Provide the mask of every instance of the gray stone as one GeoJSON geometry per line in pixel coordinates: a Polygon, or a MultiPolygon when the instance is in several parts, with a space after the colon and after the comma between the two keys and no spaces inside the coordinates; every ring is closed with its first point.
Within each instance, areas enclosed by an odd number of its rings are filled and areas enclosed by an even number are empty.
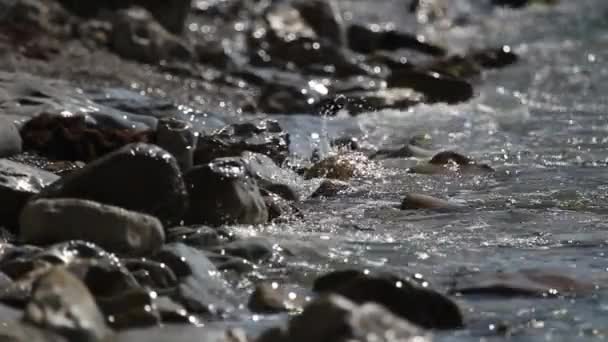
{"type": "Polygon", "coordinates": [[[0,341],[7,342],[67,342],[68,340],[63,337],[48,330],[43,330],[29,324],[15,321],[7,324],[0,324],[0,341]]]}
{"type": "Polygon", "coordinates": [[[36,282],[31,300],[26,307],[23,319],[37,326],[54,331],[67,337],[71,340],[87,341],[100,340],[111,335],[110,329],[106,326],[105,319],[99,310],[93,298],[84,284],[68,271],[61,267],[54,267],[36,282]]]}
{"type": "Polygon", "coordinates": [[[191,124],[187,122],[173,118],[160,119],[157,127],[156,144],[174,155],[174,156],[183,170],[187,170],[193,166],[193,155],[197,140],[198,140],[198,133],[194,131],[191,124]]]}
{"type": "Polygon", "coordinates": [[[22,149],[22,140],[18,130],[13,121],[2,116],[0,116],[0,158],[9,157],[21,153],[22,149]]]}
{"type": "Polygon", "coordinates": [[[278,195],[287,200],[296,201],[302,197],[304,180],[292,170],[279,167],[271,158],[265,155],[246,151],[241,155],[251,174],[256,180],[261,188],[278,195]]]}
{"type": "Polygon", "coordinates": [[[51,173],[22,164],[4,159],[0,159],[0,203],[3,203],[0,207],[0,222],[10,227],[17,226],[19,214],[26,202],[32,195],[36,194],[45,187],[59,179],[59,177],[51,173]]]}
{"type": "Polygon", "coordinates": [[[203,341],[208,342],[247,342],[247,338],[243,332],[239,330],[228,330],[208,327],[202,328],[193,326],[181,325],[167,325],[162,327],[151,329],[142,329],[128,330],[118,334],[115,342],[165,342],[169,341],[174,342],[199,342],[203,341]]]}
{"type": "Polygon", "coordinates": [[[234,224],[262,224],[268,222],[268,210],[256,182],[250,175],[245,164],[241,158],[230,158],[219,158],[205,165],[195,167],[186,173],[185,178],[188,188],[190,200],[190,207],[185,219],[188,224],[207,224],[211,225],[234,224]]]}
{"type": "Polygon", "coordinates": [[[148,214],[159,218],[163,224],[170,224],[180,220],[187,205],[187,194],[180,170],[174,157],[160,147],[141,143],[128,145],[89,164],[85,167],[70,174],[48,187],[39,194],[38,198],[79,198],[98,202],[148,214]]]}
{"type": "Polygon", "coordinates": [[[400,209],[405,210],[428,209],[435,210],[451,210],[462,208],[462,206],[458,205],[442,199],[427,195],[412,193],[408,193],[404,198],[401,204],[400,209]]]}
{"type": "Polygon", "coordinates": [[[161,223],[154,217],[112,206],[100,204],[92,201],[76,199],[40,199],[28,203],[22,212],[20,220],[20,237],[26,242],[36,244],[45,244],[73,240],[83,240],[93,242],[112,252],[131,255],[144,255],[152,253],[160,248],[164,241],[164,231],[161,223]]]}

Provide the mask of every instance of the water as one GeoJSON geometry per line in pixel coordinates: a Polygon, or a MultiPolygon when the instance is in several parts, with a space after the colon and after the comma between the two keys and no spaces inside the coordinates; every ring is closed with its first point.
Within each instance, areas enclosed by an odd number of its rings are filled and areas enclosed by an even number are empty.
{"type": "Polygon", "coordinates": [[[557,8],[534,7],[521,11],[501,10],[489,15],[479,15],[466,27],[447,30],[436,25],[418,27],[422,33],[456,47],[510,45],[523,59],[517,65],[501,70],[487,72],[478,88],[479,96],[471,102],[456,106],[419,106],[407,111],[386,110],[354,117],[342,116],[330,119],[306,117],[276,117],[296,136],[294,150],[303,155],[309,153],[311,141],[343,135],[361,136],[366,144],[384,147],[398,147],[415,134],[429,133],[438,147],[455,149],[492,165],[497,171],[494,176],[453,178],[406,174],[404,169],[413,164],[411,160],[387,160],[371,166],[366,175],[353,181],[353,192],[335,199],[310,201],[304,204],[306,218],[303,222],[252,229],[243,227],[242,233],[269,236],[277,243],[296,252],[296,257],[286,259],[283,271],[268,271],[270,278],[279,274],[282,280],[308,286],[317,274],[337,268],[355,267],[386,270],[401,275],[421,274],[437,289],[446,291],[454,274],[466,270],[494,271],[499,270],[515,271],[524,268],[558,269],[560,273],[594,283],[599,287],[590,295],[571,298],[532,299],[456,298],[466,317],[468,329],[436,334],[437,341],[499,341],[508,337],[514,341],[572,341],[603,340],[608,333],[608,292],[604,289],[608,279],[608,258],[606,252],[608,237],[607,165],[608,161],[607,73],[608,45],[608,2],[604,0],[563,1],[557,8]],[[465,212],[441,213],[401,211],[396,208],[407,191],[427,193],[458,202],[472,209],[465,212]]]}

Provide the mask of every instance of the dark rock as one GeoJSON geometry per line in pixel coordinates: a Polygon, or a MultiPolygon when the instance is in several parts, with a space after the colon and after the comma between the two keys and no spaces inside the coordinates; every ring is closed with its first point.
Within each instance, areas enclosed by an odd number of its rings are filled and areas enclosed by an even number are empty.
{"type": "Polygon", "coordinates": [[[500,68],[516,63],[520,58],[512,51],[511,47],[505,45],[503,47],[496,49],[488,49],[477,51],[472,54],[472,58],[480,65],[485,68],[500,68]]]}
{"type": "Polygon", "coordinates": [[[489,273],[485,272],[465,274],[456,277],[454,285],[450,292],[465,295],[491,296],[508,297],[536,297],[569,296],[584,295],[592,293],[596,289],[595,285],[582,279],[578,276],[569,274],[563,270],[537,269],[524,269],[512,272],[501,271],[489,273]]]}
{"type": "Polygon", "coordinates": [[[187,245],[201,249],[206,249],[217,246],[225,242],[234,241],[235,238],[232,233],[222,228],[197,225],[198,226],[177,227],[173,227],[167,230],[167,242],[182,242],[187,245]]]}
{"type": "Polygon", "coordinates": [[[352,151],[359,150],[360,146],[359,140],[355,137],[351,137],[347,136],[348,137],[343,137],[335,139],[333,139],[330,143],[331,146],[340,150],[344,150],[352,151]]]}
{"type": "Polygon", "coordinates": [[[311,196],[311,198],[326,197],[334,197],[349,190],[350,186],[348,183],[333,179],[324,179],[321,183],[315,192],[311,196]]]}
{"type": "Polygon", "coordinates": [[[188,188],[190,200],[190,208],[185,218],[187,224],[208,224],[212,225],[233,224],[262,224],[268,222],[268,212],[265,204],[256,182],[251,176],[245,164],[241,158],[219,158],[207,164],[195,167],[186,173],[185,178],[188,188]]]}
{"type": "Polygon", "coordinates": [[[76,170],[80,169],[86,165],[84,162],[78,161],[66,161],[56,160],[34,153],[25,152],[8,158],[9,160],[43,170],[60,176],[64,176],[76,170]]]}
{"type": "Polygon", "coordinates": [[[296,289],[292,289],[287,286],[274,282],[270,283],[262,283],[257,285],[248,302],[248,308],[255,313],[263,313],[268,314],[301,310],[307,303],[310,299],[310,296],[307,296],[296,289]]]}
{"type": "Polygon", "coordinates": [[[328,178],[346,181],[361,173],[364,165],[365,165],[369,162],[363,154],[357,153],[348,153],[346,154],[339,154],[327,157],[306,170],[304,176],[306,179],[317,178],[328,178]]]}
{"type": "Polygon", "coordinates": [[[131,129],[116,129],[93,127],[88,126],[84,115],[66,117],[58,115],[42,114],[25,123],[21,129],[24,150],[36,152],[58,160],[81,161],[88,162],[114,151],[128,144],[136,142],[150,142],[152,138],[150,131],[138,131],[131,129]]]}
{"type": "Polygon", "coordinates": [[[554,4],[558,2],[558,0],[492,0],[492,4],[498,6],[504,6],[514,8],[519,8],[532,4],[537,4],[550,5],[554,4]]]}
{"type": "Polygon", "coordinates": [[[97,302],[104,315],[108,317],[108,321],[112,328],[119,329],[154,326],[159,324],[161,320],[160,314],[154,306],[153,300],[156,295],[142,288],[138,288],[109,297],[97,298],[97,302]]]}
{"type": "Polygon", "coordinates": [[[59,179],[59,177],[51,173],[19,163],[0,158],[0,201],[2,204],[0,207],[0,221],[8,227],[13,228],[17,226],[19,214],[26,202],[32,195],[36,194],[45,187],[59,179]]]}
{"type": "Polygon", "coordinates": [[[164,232],[162,224],[154,217],[116,207],[85,200],[75,199],[38,199],[27,204],[22,211],[20,219],[20,237],[26,242],[36,244],[46,244],[74,240],[83,240],[93,242],[113,252],[130,255],[144,255],[153,253],[160,248],[164,241],[164,232]]]}
{"type": "Polygon", "coordinates": [[[305,0],[301,0],[294,2],[294,6],[299,12],[304,21],[309,25],[320,38],[325,40],[334,45],[340,47],[345,46],[346,42],[345,33],[343,27],[344,23],[340,12],[331,1],[313,0],[309,1],[305,0]]]}
{"type": "Polygon", "coordinates": [[[200,136],[198,142],[194,158],[196,164],[208,163],[214,159],[224,157],[231,157],[240,156],[243,152],[248,151],[262,154],[267,156],[280,165],[284,162],[289,155],[289,135],[279,125],[275,120],[265,120],[256,124],[250,123],[235,124],[227,126],[213,134],[208,136],[200,136]]]}
{"type": "MultiPolygon", "coordinates": [[[[333,103],[334,108],[345,109],[352,115],[380,110],[389,108],[402,109],[406,109],[415,105],[422,103],[426,101],[426,97],[422,94],[410,88],[391,88],[372,91],[364,91],[346,92],[341,94],[346,101],[342,103],[336,102],[336,98],[332,99],[333,103]]],[[[324,102],[322,105],[326,107],[332,102],[324,102]]],[[[337,97],[338,101],[342,97],[337,97]]]]}
{"type": "Polygon", "coordinates": [[[412,193],[408,193],[404,198],[400,206],[401,211],[402,210],[431,209],[432,210],[447,210],[460,208],[460,206],[445,200],[437,198],[432,196],[421,194],[412,193]]]}
{"type": "Polygon", "coordinates": [[[230,255],[226,255],[220,254],[222,250],[219,250],[220,253],[207,252],[206,254],[209,259],[213,262],[217,269],[223,272],[227,275],[230,275],[223,271],[227,271],[233,272],[240,278],[244,274],[250,273],[255,270],[258,266],[247,260],[243,258],[230,255]]]}
{"type": "Polygon", "coordinates": [[[140,288],[140,285],[135,277],[130,273],[128,269],[117,260],[105,259],[79,259],[65,266],[70,272],[81,280],[87,287],[91,293],[96,299],[113,297],[121,294],[127,292],[140,288]]]}
{"type": "Polygon", "coordinates": [[[425,328],[434,329],[451,329],[463,327],[463,320],[458,306],[446,297],[429,289],[415,286],[406,281],[390,275],[380,276],[371,276],[358,271],[347,270],[323,276],[316,281],[313,289],[317,292],[338,294],[358,303],[374,302],[384,306],[398,316],[408,320],[425,328]]]}
{"type": "Polygon", "coordinates": [[[356,24],[350,26],[347,31],[347,38],[350,48],[355,51],[363,53],[370,53],[379,50],[386,50],[391,51],[399,49],[412,49],[422,53],[434,56],[442,56],[446,53],[443,48],[430,44],[413,35],[397,31],[378,25],[365,26],[356,24]]]}
{"type": "Polygon", "coordinates": [[[157,63],[163,60],[191,60],[194,53],[184,42],[157,23],[149,12],[142,8],[129,8],[117,11],[112,17],[112,22],[113,28],[110,40],[112,49],[122,57],[135,60],[146,63],[157,63]]]}
{"type": "Polygon", "coordinates": [[[157,290],[165,289],[176,286],[178,282],[175,274],[166,264],[153,261],[142,258],[143,259],[131,259],[123,260],[125,266],[133,275],[137,280],[140,285],[157,290]]]}
{"type": "Polygon", "coordinates": [[[189,311],[193,313],[210,314],[219,314],[223,312],[228,311],[233,307],[234,299],[234,295],[230,289],[228,284],[222,279],[220,273],[203,252],[180,243],[173,243],[165,245],[161,251],[154,258],[154,259],[167,265],[176,275],[180,282],[175,291],[170,296],[171,298],[182,305],[189,311]]]}
{"type": "Polygon", "coordinates": [[[197,144],[198,137],[198,133],[194,131],[191,124],[185,121],[174,118],[166,118],[159,120],[156,137],[156,144],[174,155],[182,170],[187,170],[192,167],[194,150],[197,144]]]}
{"type": "Polygon", "coordinates": [[[265,155],[246,151],[241,155],[244,161],[251,174],[256,180],[260,188],[272,193],[276,194],[289,201],[298,201],[303,191],[301,188],[304,180],[292,170],[279,167],[271,158],[265,155]]]}
{"type": "Polygon", "coordinates": [[[264,196],[264,200],[268,209],[269,219],[270,222],[284,222],[294,218],[303,218],[302,212],[294,205],[291,202],[280,196],[270,192],[262,191],[264,196]]]}
{"type": "Polygon", "coordinates": [[[172,222],[179,221],[187,205],[187,194],[180,170],[175,159],[163,149],[152,145],[140,144],[131,144],[91,163],[85,167],[66,176],[45,189],[38,197],[43,198],[79,198],[98,202],[148,214],[157,217],[165,224],[170,226],[172,222]]]}
{"type": "Polygon", "coordinates": [[[38,326],[55,331],[71,339],[87,341],[88,340],[100,340],[109,336],[111,332],[105,324],[105,320],[88,290],[80,281],[69,272],[61,267],[54,267],[36,282],[31,300],[25,309],[24,320],[38,326]]]}
{"type": "Polygon", "coordinates": [[[115,10],[135,6],[143,6],[153,14],[155,19],[163,25],[168,30],[174,33],[178,34],[182,32],[187,15],[190,10],[191,0],[182,0],[172,1],[169,3],[162,0],[110,0],[90,2],[84,2],[77,0],[58,0],[61,4],[71,11],[79,15],[87,17],[91,17],[99,15],[105,10],[115,10]]]}
{"type": "Polygon", "coordinates": [[[441,75],[435,72],[431,72],[411,70],[395,70],[391,75],[387,81],[390,88],[409,88],[414,90],[423,94],[427,102],[435,103],[436,102],[444,102],[449,104],[453,104],[466,101],[472,98],[474,94],[472,85],[464,80],[445,75],[441,75]]]}
{"type": "Polygon", "coordinates": [[[266,261],[272,258],[274,254],[279,254],[284,251],[281,247],[263,238],[248,238],[246,239],[240,239],[218,247],[212,250],[219,254],[239,257],[254,262],[261,262],[266,261]]]}
{"type": "Polygon", "coordinates": [[[263,334],[257,341],[262,342],[284,342],[329,341],[344,342],[348,341],[369,342],[375,341],[382,342],[411,341],[431,342],[430,335],[411,323],[396,316],[381,306],[373,303],[358,305],[342,297],[333,295],[318,300],[307,306],[302,314],[291,319],[286,331],[272,329],[263,334]]]}
{"type": "Polygon", "coordinates": [[[480,164],[470,158],[458,153],[451,151],[443,151],[434,155],[428,163],[417,165],[410,169],[410,172],[426,174],[486,174],[494,172],[494,169],[485,164],[480,164]]]}
{"type": "Polygon", "coordinates": [[[40,329],[27,323],[23,323],[15,321],[0,325],[0,341],[13,342],[67,342],[69,340],[51,331],[44,329],[40,329]]]}
{"type": "Polygon", "coordinates": [[[17,128],[14,123],[10,120],[4,117],[0,117],[0,158],[9,157],[21,153],[22,147],[22,142],[21,137],[17,128]]]}

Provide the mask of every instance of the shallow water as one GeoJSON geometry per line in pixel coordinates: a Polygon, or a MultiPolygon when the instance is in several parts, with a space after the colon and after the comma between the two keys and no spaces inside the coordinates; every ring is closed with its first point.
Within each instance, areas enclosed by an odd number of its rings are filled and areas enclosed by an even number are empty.
{"type": "Polygon", "coordinates": [[[296,116],[278,117],[295,137],[294,150],[304,155],[310,152],[311,145],[326,148],[328,138],[344,135],[362,137],[365,144],[383,147],[398,147],[415,134],[430,134],[438,148],[453,148],[492,165],[497,171],[495,176],[454,178],[406,174],[405,170],[413,160],[387,160],[371,166],[367,175],[353,181],[355,191],[335,199],[306,202],[304,222],[256,229],[243,228],[242,233],[269,235],[280,245],[296,251],[297,257],[284,260],[284,272],[269,270],[267,276],[307,285],[319,273],[336,268],[356,267],[385,270],[402,275],[420,274],[437,289],[446,290],[454,274],[465,271],[518,270],[524,268],[556,269],[563,274],[595,283],[597,287],[593,294],[576,298],[514,299],[457,297],[465,314],[468,328],[461,331],[436,334],[437,341],[489,341],[505,339],[505,335],[516,341],[566,341],[604,339],[608,333],[608,292],[604,289],[608,279],[608,258],[605,249],[608,238],[607,166],[608,160],[608,134],[606,64],[608,57],[608,3],[604,0],[564,1],[554,8],[534,7],[520,11],[502,10],[474,18],[468,26],[448,30],[433,26],[421,26],[419,30],[433,39],[459,47],[509,45],[523,58],[517,65],[484,74],[476,100],[457,106],[419,106],[403,112],[389,110],[352,117],[342,116],[328,119],[296,116]],[[440,213],[401,211],[396,208],[407,191],[423,192],[449,199],[471,208],[462,212],[440,213]],[[508,326],[507,333],[499,332],[501,325],[508,326]]]}

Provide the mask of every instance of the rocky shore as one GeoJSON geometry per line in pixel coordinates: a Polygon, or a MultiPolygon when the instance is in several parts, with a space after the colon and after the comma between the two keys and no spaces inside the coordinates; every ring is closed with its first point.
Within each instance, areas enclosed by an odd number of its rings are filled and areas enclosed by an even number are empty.
{"type": "MultiPolygon", "coordinates": [[[[297,251],[274,243],[263,236],[240,235],[238,227],[252,226],[254,230],[279,223],[302,221],[309,203],[350,193],[350,183],[390,157],[417,160],[408,172],[429,177],[494,177],[492,166],[457,152],[436,147],[423,137],[413,137],[402,148],[390,150],[371,149],[348,135],[332,142],[331,153],[315,152],[295,162],[292,157],[290,133],[271,117],[260,119],[255,114],[354,115],[378,109],[406,109],[419,104],[457,104],[473,98],[486,70],[507,68],[521,60],[509,46],[482,46],[456,51],[416,35],[407,22],[438,21],[455,28],[472,19],[450,10],[450,1],[403,1],[404,25],[380,24],[365,16],[352,20],[358,4],[346,1],[140,1],[0,0],[0,329],[0,341],[255,341],[259,342],[316,341],[433,341],[433,334],[466,328],[467,316],[457,299],[463,296],[540,297],[584,295],[594,290],[594,284],[548,270],[523,269],[519,272],[457,275],[450,289],[436,288],[417,273],[408,277],[356,267],[303,276],[300,284],[281,283],[280,273],[298,272],[283,268],[286,259],[297,260],[297,251]],[[276,317],[275,323],[252,328],[246,317],[276,317]]],[[[400,211],[465,212],[474,208],[425,193],[403,193],[400,211]]],[[[488,11],[504,6],[525,9],[525,5],[548,6],[552,1],[492,1],[485,5],[488,11]]]]}

